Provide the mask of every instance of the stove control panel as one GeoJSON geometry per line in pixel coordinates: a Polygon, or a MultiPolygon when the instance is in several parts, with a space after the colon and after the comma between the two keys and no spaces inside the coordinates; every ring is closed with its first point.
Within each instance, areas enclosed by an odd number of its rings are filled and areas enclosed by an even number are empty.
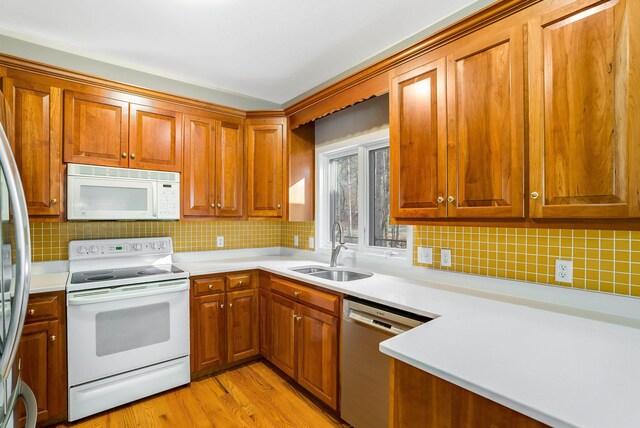
{"type": "Polygon", "coordinates": [[[88,259],[94,259],[120,256],[161,255],[168,255],[173,253],[172,241],[170,237],[159,237],[155,238],[133,238],[71,241],[69,244],[69,260],[88,259]]]}

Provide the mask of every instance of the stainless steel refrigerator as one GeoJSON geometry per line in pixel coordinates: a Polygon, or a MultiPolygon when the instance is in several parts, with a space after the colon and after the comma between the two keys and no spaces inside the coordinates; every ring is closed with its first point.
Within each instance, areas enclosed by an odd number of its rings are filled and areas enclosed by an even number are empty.
{"type": "Polygon", "coordinates": [[[0,271],[0,380],[0,428],[18,426],[18,416],[15,411],[18,400],[23,400],[26,411],[26,428],[35,428],[37,415],[37,404],[33,391],[22,381],[20,362],[16,357],[25,319],[29,294],[31,259],[29,226],[26,202],[19,174],[7,134],[11,135],[10,129],[13,125],[10,108],[3,95],[0,91],[0,243],[0,260],[2,264],[0,271]]]}

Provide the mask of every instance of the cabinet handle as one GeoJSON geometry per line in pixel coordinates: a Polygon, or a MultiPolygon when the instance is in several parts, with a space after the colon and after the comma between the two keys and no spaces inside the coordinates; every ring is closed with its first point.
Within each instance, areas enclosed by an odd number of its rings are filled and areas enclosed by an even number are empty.
{"type": "Polygon", "coordinates": [[[441,204],[445,201],[444,197],[440,196],[437,198],[437,202],[441,204]]]}
{"type": "Polygon", "coordinates": [[[221,208],[221,204],[219,202],[217,205],[217,208],[221,209],[219,208],[221,208]]]}
{"type": "Polygon", "coordinates": [[[127,153],[125,152],[124,151],[121,155],[121,156],[123,159],[127,158],[127,153]]]}
{"type": "Polygon", "coordinates": [[[49,337],[49,339],[51,342],[55,342],[57,340],[57,336],[55,335],[53,335],[49,337]]]}
{"type": "Polygon", "coordinates": [[[135,159],[136,157],[135,153],[131,153],[130,156],[131,159],[135,159]]]}
{"type": "Polygon", "coordinates": [[[535,192],[532,192],[530,196],[531,196],[531,199],[535,200],[539,198],[539,193],[534,191],[535,192]]]}
{"type": "Polygon", "coordinates": [[[455,198],[452,196],[448,196],[447,200],[450,204],[451,203],[455,202],[455,198]]]}
{"type": "Polygon", "coordinates": [[[208,287],[209,290],[213,290],[214,285],[213,284],[209,284],[208,287]]]}
{"type": "Polygon", "coordinates": [[[34,316],[36,312],[35,309],[29,309],[28,311],[28,315],[33,316],[34,316]]]}
{"type": "Polygon", "coordinates": [[[276,208],[279,209],[281,208],[281,204],[276,204],[276,208]]]}
{"type": "Polygon", "coordinates": [[[52,199],[51,198],[50,204],[52,205],[56,205],[58,201],[57,200],[56,198],[52,199]]]}

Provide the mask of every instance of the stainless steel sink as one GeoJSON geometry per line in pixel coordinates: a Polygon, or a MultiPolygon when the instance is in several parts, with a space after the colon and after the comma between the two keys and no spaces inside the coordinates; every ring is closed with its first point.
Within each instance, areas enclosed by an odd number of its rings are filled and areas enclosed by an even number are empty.
{"type": "Polygon", "coordinates": [[[302,266],[304,267],[292,268],[290,269],[299,273],[307,274],[314,277],[339,282],[351,281],[368,278],[372,276],[372,273],[359,272],[346,270],[343,268],[332,268],[320,266],[302,266]]]}
{"type": "Polygon", "coordinates": [[[341,270],[326,270],[328,271],[314,273],[310,274],[312,276],[339,282],[351,281],[356,280],[368,278],[373,275],[370,273],[363,273],[351,271],[341,270]]]}

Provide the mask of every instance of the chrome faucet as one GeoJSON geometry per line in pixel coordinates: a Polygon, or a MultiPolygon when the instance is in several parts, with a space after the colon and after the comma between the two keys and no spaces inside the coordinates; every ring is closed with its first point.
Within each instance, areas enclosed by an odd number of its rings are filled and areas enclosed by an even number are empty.
{"type": "Polygon", "coordinates": [[[331,236],[332,248],[332,252],[331,256],[330,267],[336,267],[339,254],[342,248],[347,249],[347,248],[343,239],[343,228],[340,222],[335,221],[332,226],[331,236]],[[338,230],[338,240],[339,244],[336,248],[336,226],[338,230]]]}

